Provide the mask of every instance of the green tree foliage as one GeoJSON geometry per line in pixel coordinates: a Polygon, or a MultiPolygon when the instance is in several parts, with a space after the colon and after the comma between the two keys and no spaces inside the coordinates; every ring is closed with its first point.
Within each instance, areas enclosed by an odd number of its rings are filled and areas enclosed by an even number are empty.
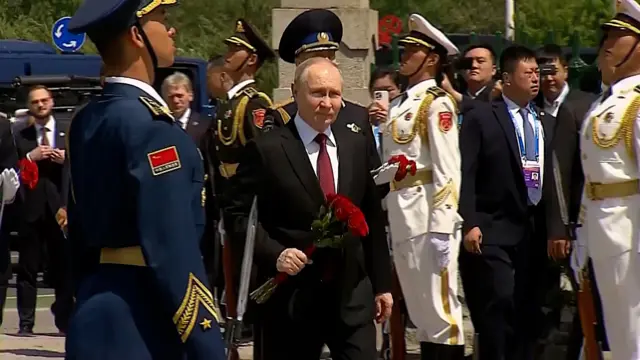
{"type": "MultiPolygon", "coordinates": [[[[222,40],[233,32],[235,20],[241,16],[254,25],[265,38],[271,44],[271,9],[279,4],[279,0],[184,0],[171,14],[170,22],[177,28],[177,45],[179,55],[207,58],[214,54],[222,54],[226,48],[222,40]]],[[[555,42],[566,46],[572,33],[577,32],[583,46],[596,46],[599,38],[599,25],[612,15],[613,6],[611,0],[516,0],[516,24],[519,41],[534,46],[544,43],[550,31],[554,32],[555,42]]],[[[504,0],[370,0],[371,7],[379,11],[379,15],[394,14],[404,19],[412,12],[421,13],[435,25],[448,33],[467,33],[472,31],[482,34],[492,34],[498,31],[504,31],[504,0]]],[[[0,5],[0,38],[9,39],[35,40],[50,43],[51,26],[57,18],[72,15],[82,0],[1,0],[0,5]]],[[[277,69],[275,63],[265,64],[259,75],[259,80],[266,92],[277,85],[277,69]]],[[[88,41],[82,50],[88,53],[95,53],[95,47],[88,41]]]]}

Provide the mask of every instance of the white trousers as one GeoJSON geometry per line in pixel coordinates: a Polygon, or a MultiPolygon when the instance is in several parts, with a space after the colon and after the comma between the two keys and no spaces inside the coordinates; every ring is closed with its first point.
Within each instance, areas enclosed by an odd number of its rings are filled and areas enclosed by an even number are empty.
{"type": "Polygon", "coordinates": [[[417,328],[417,337],[419,341],[439,344],[464,345],[464,336],[462,322],[462,307],[457,297],[458,281],[458,257],[460,242],[452,235],[450,239],[450,261],[447,271],[440,272],[437,260],[437,255],[427,235],[427,233],[404,241],[393,241],[393,259],[409,315],[413,323],[417,328]]]}
{"type": "Polygon", "coordinates": [[[601,259],[592,259],[596,279],[602,302],[605,326],[613,360],[640,360],[640,255],[633,251],[628,251],[618,256],[601,259]]]}

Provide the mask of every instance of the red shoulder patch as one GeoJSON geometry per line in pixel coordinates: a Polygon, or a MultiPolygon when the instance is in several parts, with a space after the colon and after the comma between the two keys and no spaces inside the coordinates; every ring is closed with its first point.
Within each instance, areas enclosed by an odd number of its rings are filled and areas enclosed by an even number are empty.
{"type": "Polygon", "coordinates": [[[181,163],[178,154],[176,146],[172,146],[163,149],[152,152],[147,154],[148,159],[153,175],[155,176],[170,172],[181,168],[181,163]]]}
{"type": "Polygon", "coordinates": [[[448,132],[452,127],[453,125],[453,116],[452,112],[441,112],[437,115],[439,116],[439,120],[438,127],[439,125],[439,130],[444,133],[448,132]]]}
{"type": "Polygon", "coordinates": [[[253,124],[257,127],[261,129],[262,129],[264,125],[264,121],[266,113],[266,109],[257,109],[252,111],[253,119],[253,124]]]}

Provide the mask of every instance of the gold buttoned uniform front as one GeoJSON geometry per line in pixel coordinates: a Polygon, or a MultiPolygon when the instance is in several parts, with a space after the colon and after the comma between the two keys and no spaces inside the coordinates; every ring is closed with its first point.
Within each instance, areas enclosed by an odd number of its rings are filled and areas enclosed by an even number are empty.
{"type": "Polygon", "coordinates": [[[410,316],[417,327],[419,340],[438,344],[461,345],[465,342],[462,327],[462,308],[457,298],[457,260],[460,242],[459,226],[462,220],[457,211],[459,190],[461,179],[456,103],[445,91],[436,86],[435,80],[427,80],[413,86],[402,96],[395,99],[390,105],[389,118],[383,130],[383,161],[388,161],[392,156],[401,154],[416,162],[417,170],[415,176],[409,175],[401,181],[391,183],[391,191],[386,198],[393,249],[394,261],[410,316]],[[440,270],[428,238],[433,233],[448,235],[450,245],[449,264],[446,270],[440,270]]]}
{"type": "Polygon", "coordinates": [[[598,99],[591,107],[581,129],[581,157],[585,180],[585,185],[579,219],[582,225],[579,234],[579,243],[586,247],[592,261],[602,300],[607,335],[616,359],[636,359],[640,350],[640,279],[638,251],[640,217],[639,172],[638,157],[640,146],[640,85],[640,76],[633,76],[615,83],[610,96],[598,99]]]}

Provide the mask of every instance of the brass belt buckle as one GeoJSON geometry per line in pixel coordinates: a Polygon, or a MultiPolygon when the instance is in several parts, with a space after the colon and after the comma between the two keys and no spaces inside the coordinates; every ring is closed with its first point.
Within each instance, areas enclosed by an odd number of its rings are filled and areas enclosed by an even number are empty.
{"type": "Polygon", "coordinates": [[[588,196],[590,200],[603,200],[598,191],[599,187],[600,187],[601,183],[593,182],[589,182],[587,187],[586,188],[587,196],[588,196]]]}

